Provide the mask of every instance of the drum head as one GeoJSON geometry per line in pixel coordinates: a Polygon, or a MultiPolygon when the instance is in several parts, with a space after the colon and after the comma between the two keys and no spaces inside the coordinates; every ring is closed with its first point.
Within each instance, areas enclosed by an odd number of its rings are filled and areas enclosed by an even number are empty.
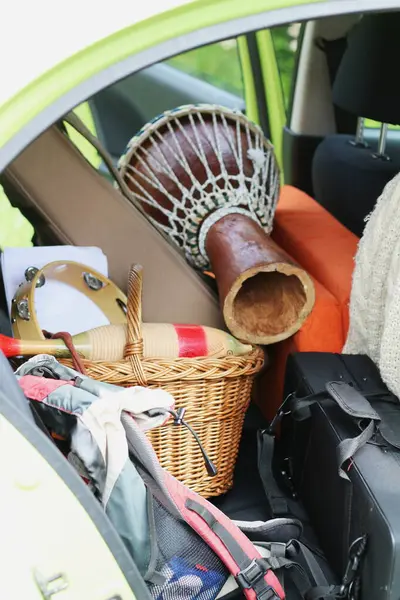
{"type": "Polygon", "coordinates": [[[189,263],[198,268],[209,269],[209,263],[205,248],[205,239],[208,231],[216,219],[233,212],[245,214],[260,224],[266,232],[270,234],[279,192],[279,170],[272,146],[260,128],[239,112],[220,106],[200,104],[181,107],[165,113],[145,126],[130,142],[119,163],[121,174],[132,193],[132,198],[139,203],[152,222],[183,250],[189,263]]]}

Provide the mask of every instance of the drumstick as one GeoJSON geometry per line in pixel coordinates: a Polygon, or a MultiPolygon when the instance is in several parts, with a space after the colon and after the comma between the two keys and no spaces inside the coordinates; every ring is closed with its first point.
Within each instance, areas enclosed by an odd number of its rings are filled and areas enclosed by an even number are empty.
{"type": "MultiPolygon", "coordinates": [[[[245,355],[251,350],[251,346],[242,343],[226,332],[213,328],[194,325],[180,325],[143,323],[142,328],[144,357],[165,358],[212,356],[217,358],[229,355],[245,355]]],[[[123,359],[126,342],[126,324],[103,326],[72,336],[72,340],[77,351],[82,357],[91,360],[117,361],[123,359]]],[[[70,354],[63,341],[58,339],[38,340],[22,340],[0,335],[0,349],[7,357],[20,356],[30,356],[40,354],[49,354],[59,358],[68,358],[70,354]]]]}

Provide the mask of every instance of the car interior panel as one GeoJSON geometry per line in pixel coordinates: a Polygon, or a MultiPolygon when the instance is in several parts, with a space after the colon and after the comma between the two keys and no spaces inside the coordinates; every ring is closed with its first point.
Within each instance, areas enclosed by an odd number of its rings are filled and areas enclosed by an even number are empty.
{"type": "Polygon", "coordinates": [[[107,254],[110,265],[110,273],[116,283],[126,290],[126,272],[130,265],[132,254],[145,266],[147,274],[144,292],[145,301],[144,306],[145,319],[151,322],[173,322],[181,320],[213,326],[221,326],[217,302],[212,289],[205,283],[203,278],[192,270],[177,251],[163,238],[135,207],[127,202],[108,180],[93,168],[64,134],[55,126],[43,134],[21,154],[3,174],[5,181],[28,199],[31,209],[37,212],[50,224],[50,228],[61,243],[79,245],[83,243],[102,247],[107,254]],[[176,289],[182,289],[181,302],[177,302],[176,289]],[[161,294],[165,301],[161,304],[157,301],[161,294]],[[91,200],[83,203],[82,197],[91,200]]]}

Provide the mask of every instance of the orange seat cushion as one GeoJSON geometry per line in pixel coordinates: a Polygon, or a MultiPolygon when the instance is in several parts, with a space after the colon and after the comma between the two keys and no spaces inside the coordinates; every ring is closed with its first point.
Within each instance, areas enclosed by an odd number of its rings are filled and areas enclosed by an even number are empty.
{"type": "Polygon", "coordinates": [[[289,253],[297,262],[325,287],[330,291],[339,302],[342,308],[342,322],[344,339],[346,337],[349,323],[349,314],[348,307],[350,295],[355,256],[359,239],[313,199],[303,192],[291,186],[283,186],[276,212],[272,236],[276,243],[289,253]]]}
{"type": "Polygon", "coordinates": [[[289,339],[267,347],[268,365],[266,369],[257,381],[255,399],[267,419],[271,420],[275,414],[277,409],[282,401],[285,371],[287,358],[291,352],[298,351],[332,352],[337,353],[341,352],[344,342],[342,324],[341,307],[339,301],[321,284],[311,275],[315,288],[315,304],[311,313],[299,331],[289,339]]]}
{"type": "Polygon", "coordinates": [[[347,334],[349,322],[349,302],[354,264],[354,259],[359,239],[308,195],[292,186],[283,186],[276,212],[272,236],[276,243],[310,274],[314,283],[316,296],[314,308],[300,330],[291,338],[273,346],[268,347],[269,367],[258,380],[256,395],[257,401],[265,415],[270,421],[282,401],[287,356],[293,351],[309,351],[341,353],[347,334]]]}

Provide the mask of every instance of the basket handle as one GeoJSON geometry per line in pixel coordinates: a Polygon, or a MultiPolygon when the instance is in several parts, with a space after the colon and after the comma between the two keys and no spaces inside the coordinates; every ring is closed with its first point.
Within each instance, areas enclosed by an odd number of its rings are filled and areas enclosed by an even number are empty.
{"type": "Polygon", "coordinates": [[[142,322],[142,277],[143,267],[140,265],[132,265],[129,275],[128,282],[127,313],[127,341],[124,354],[125,358],[129,360],[132,370],[139,385],[143,386],[147,386],[147,381],[142,364],[143,353],[142,322]]]}

